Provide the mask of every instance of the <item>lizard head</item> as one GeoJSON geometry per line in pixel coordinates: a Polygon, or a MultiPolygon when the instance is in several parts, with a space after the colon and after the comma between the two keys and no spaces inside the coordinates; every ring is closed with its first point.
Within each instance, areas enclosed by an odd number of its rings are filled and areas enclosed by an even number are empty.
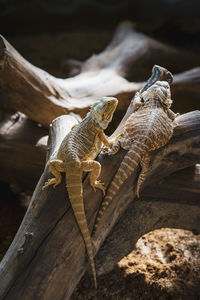
{"type": "Polygon", "coordinates": [[[93,105],[92,105],[89,113],[87,114],[91,114],[92,118],[99,127],[105,130],[111,121],[113,116],[113,114],[117,106],[118,102],[117,98],[113,97],[103,97],[93,105]]]}
{"type": "Polygon", "coordinates": [[[164,107],[170,108],[171,105],[173,101],[171,99],[171,95],[169,83],[166,81],[157,81],[156,83],[151,86],[143,93],[142,94],[143,101],[145,102],[156,97],[161,103],[164,107]]]}

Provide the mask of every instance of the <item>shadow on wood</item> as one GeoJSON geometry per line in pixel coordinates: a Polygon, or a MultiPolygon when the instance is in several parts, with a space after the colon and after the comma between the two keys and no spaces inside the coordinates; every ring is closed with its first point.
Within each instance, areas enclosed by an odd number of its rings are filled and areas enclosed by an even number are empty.
{"type": "Polygon", "coordinates": [[[21,189],[29,190],[33,191],[40,177],[44,167],[46,152],[46,143],[48,131],[46,129],[38,127],[36,123],[29,119],[24,115],[20,113],[10,114],[1,116],[0,125],[0,166],[1,170],[0,175],[0,180],[6,182],[19,185],[21,189]]]}
{"type": "MultiPolygon", "coordinates": [[[[45,191],[40,190],[49,175],[47,166],[35,190],[31,203],[15,238],[0,265],[0,276],[1,288],[0,295],[2,299],[31,299],[35,298],[48,299],[69,299],[73,291],[87,268],[87,258],[85,250],[85,246],[71,210],[64,185],[64,180],[56,189],[50,188],[45,191]]],[[[173,137],[166,146],[154,152],[152,156],[152,167],[144,186],[160,181],[164,177],[178,170],[196,164],[200,159],[200,112],[196,111],[177,117],[178,125],[175,129],[173,137]]],[[[134,198],[135,173],[125,183],[106,211],[98,228],[94,244],[96,253],[116,223],[126,210],[134,198]]],[[[62,116],[54,121],[50,130],[50,147],[49,158],[53,157],[63,137],[77,121],[71,116],[62,116]]],[[[100,191],[94,193],[90,186],[87,177],[83,183],[85,206],[88,223],[91,231],[102,196],[100,191]]],[[[98,155],[98,159],[102,165],[102,172],[101,177],[107,186],[111,181],[126,151],[122,150],[116,155],[112,157],[98,155]]],[[[159,221],[153,211],[159,208],[156,204],[147,203],[144,218],[140,218],[140,224],[133,223],[133,228],[136,227],[135,240],[145,232],[154,229],[159,221]],[[152,216],[151,222],[145,223],[148,217],[152,216]]],[[[174,219],[167,217],[174,209],[178,209],[183,204],[177,203],[173,206],[169,204],[169,210],[163,209],[168,206],[163,203],[161,213],[163,220],[168,218],[168,227],[174,219]]],[[[191,217],[184,224],[184,217],[180,218],[177,226],[185,224],[189,230],[194,225],[194,221],[191,217]]],[[[134,204],[134,214],[137,209],[140,214],[146,204],[137,200],[134,204]]],[[[194,214],[199,215],[199,210],[193,207],[188,199],[188,215],[194,214]]],[[[109,256],[109,248],[104,255],[109,256]]]]}
{"type": "Polygon", "coordinates": [[[163,180],[145,189],[140,198],[130,203],[128,207],[103,244],[96,257],[96,266],[98,275],[104,274],[112,270],[120,260],[122,258],[132,252],[138,239],[144,234],[156,229],[165,228],[174,228],[191,230],[192,232],[196,234],[200,233],[200,203],[199,199],[200,187],[200,175],[194,176],[194,166],[174,173],[163,180]]]}

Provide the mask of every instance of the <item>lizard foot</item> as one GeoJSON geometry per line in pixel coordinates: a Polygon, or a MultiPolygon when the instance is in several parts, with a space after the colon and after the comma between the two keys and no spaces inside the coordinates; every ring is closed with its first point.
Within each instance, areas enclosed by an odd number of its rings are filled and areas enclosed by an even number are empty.
{"type": "Polygon", "coordinates": [[[120,147],[120,146],[115,144],[111,147],[103,147],[101,151],[102,154],[105,155],[113,155],[117,153],[120,147]]]}
{"type": "Polygon", "coordinates": [[[94,185],[92,185],[93,188],[96,193],[96,188],[101,189],[105,197],[105,188],[103,183],[100,182],[102,181],[95,181],[94,185]]]}
{"type": "Polygon", "coordinates": [[[53,185],[54,189],[60,182],[55,179],[57,178],[50,178],[52,179],[48,179],[48,182],[47,180],[42,188],[42,190],[46,189],[48,186],[53,185]]]}
{"type": "Polygon", "coordinates": [[[104,155],[110,155],[111,148],[107,147],[108,146],[103,146],[101,150],[101,153],[104,155]]]}

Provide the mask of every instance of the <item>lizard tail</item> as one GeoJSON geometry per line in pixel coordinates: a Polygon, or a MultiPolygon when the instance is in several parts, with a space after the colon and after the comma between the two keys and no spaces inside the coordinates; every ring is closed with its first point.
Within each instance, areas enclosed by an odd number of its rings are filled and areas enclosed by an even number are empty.
{"type": "Polygon", "coordinates": [[[70,201],[75,217],[84,240],[88,255],[94,279],[95,288],[97,288],[97,283],[95,266],[94,261],[93,249],[91,240],[91,236],[89,231],[85,214],[83,199],[82,178],[82,172],[78,169],[74,167],[66,172],[66,185],[70,201]]]}
{"type": "Polygon", "coordinates": [[[145,152],[145,150],[146,146],[141,143],[136,143],[138,144],[134,144],[125,156],[109,187],[105,197],[102,202],[101,207],[97,215],[96,220],[94,227],[94,234],[96,231],[99,223],[107,207],[115,196],[122,185],[129,176],[134,172],[141,160],[142,156],[145,152]]]}

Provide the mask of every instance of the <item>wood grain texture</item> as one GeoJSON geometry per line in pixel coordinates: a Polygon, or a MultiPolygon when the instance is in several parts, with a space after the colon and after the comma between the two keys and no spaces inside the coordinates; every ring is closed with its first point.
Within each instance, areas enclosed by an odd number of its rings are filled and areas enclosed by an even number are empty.
{"type": "MultiPolygon", "coordinates": [[[[63,198],[57,197],[60,193],[60,187],[57,189],[49,201],[48,198],[49,191],[42,192],[41,188],[49,175],[50,175],[47,167],[37,186],[30,205],[16,236],[0,266],[0,272],[3,279],[1,283],[1,297],[6,292],[4,283],[9,281],[11,286],[15,280],[15,275],[19,276],[22,271],[25,270],[31,261],[37,255],[37,248],[42,246],[51,231],[56,225],[62,217],[66,209],[66,193],[63,189],[63,198]],[[34,234],[30,237],[26,238],[26,233],[34,234]],[[38,219],[42,220],[42,223],[38,224],[38,219]],[[10,272],[6,272],[9,268],[10,272]]],[[[66,133],[70,131],[71,127],[75,125],[77,121],[72,117],[65,116],[64,118],[59,118],[54,122],[50,130],[51,134],[49,135],[54,138],[51,143],[51,149],[49,149],[47,159],[49,155],[54,158],[54,154],[66,133]],[[54,134],[56,129],[56,135],[54,134]]],[[[42,274],[45,272],[45,263],[42,263],[39,267],[38,271],[42,274]]],[[[60,242],[56,247],[56,242],[52,249],[51,247],[51,252],[54,253],[54,248],[59,246],[60,242]]]]}
{"type": "MultiPolygon", "coordinates": [[[[31,64],[26,60],[0,35],[0,108],[12,111],[19,111],[25,114],[31,119],[47,127],[53,119],[63,114],[74,113],[78,118],[84,116],[92,104],[100,98],[104,96],[116,96],[119,101],[118,110],[125,110],[129,104],[136,91],[143,86],[142,80],[146,80],[154,64],[162,64],[172,72],[181,72],[194,67],[200,64],[200,57],[157,41],[143,34],[136,32],[132,24],[128,23],[123,23],[116,31],[110,44],[100,53],[89,58],[83,63],[79,65],[80,73],[76,76],[70,78],[64,79],[57,78],[31,64]]],[[[199,70],[193,76],[191,85],[184,85],[184,77],[175,84],[173,88],[173,97],[176,97],[176,89],[180,92],[180,88],[190,96],[193,100],[193,94],[191,91],[191,86],[197,91],[198,97],[200,94],[199,85],[197,81],[199,77],[199,70]]]]}
{"type": "MultiPolygon", "coordinates": [[[[15,238],[0,265],[0,280],[1,284],[0,295],[1,299],[34,299],[69,299],[72,293],[86,269],[88,264],[84,244],[70,207],[65,188],[64,181],[55,189],[50,189],[42,192],[41,187],[49,175],[47,166],[35,190],[31,203],[15,238]],[[27,238],[27,232],[34,234],[27,238]]],[[[200,112],[196,111],[178,117],[178,125],[175,129],[174,136],[166,146],[156,151],[152,156],[152,167],[144,186],[160,181],[164,177],[180,169],[193,165],[200,160],[200,112]]],[[[123,186],[107,210],[97,231],[97,238],[93,240],[96,254],[116,223],[132,202],[134,198],[133,191],[137,174],[133,174],[123,186]]],[[[76,121],[71,117],[63,116],[53,122],[50,132],[51,140],[49,157],[53,157],[64,135],[76,121]]],[[[96,213],[102,199],[101,191],[94,193],[89,184],[88,178],[84,178],[83,188],[84,188],[85,209],[90,230],[92,229],[96,213]]],[[[108,186],[126,152],[121,150],[117,155],[110,157],[99,155],[98,159],[102,165],[102,179],[108,186]]],[[[147,224],[144,217],[137,227],[137,232],[135,239],[152,227],[150,225],[158,221],[158,214],[152,214],[152,221],[147,224]]],[[[162,219],[168,218],[170,210],[162,208],[162,219]]],[[[193,227],[194,222],[193,218],[188,218],[184,226],[193,227]]],[[[188,210],[192,208],[188,215],[192,215],[194,210],[188,198],[188,210]]],[[[151,210],[151,206],[147,204],[147,218],[151,210]]],[[[180,222],[177,226],[182,226],[184,220],[179,218],[180,222]]],[[[103,255],[111,255],[108,248],[103,255]]],[[[176,207],[178,210],[182,203],[176,203],[176,207]]],[[[137,209],[139,200],[133,205],[137,209]]],[[[141,206],[138,210],[139,212],[143,209],[141,201],[141,206]]],[[[169,209],[173,210],[173,207],[169,205],[169,209]]]]}

